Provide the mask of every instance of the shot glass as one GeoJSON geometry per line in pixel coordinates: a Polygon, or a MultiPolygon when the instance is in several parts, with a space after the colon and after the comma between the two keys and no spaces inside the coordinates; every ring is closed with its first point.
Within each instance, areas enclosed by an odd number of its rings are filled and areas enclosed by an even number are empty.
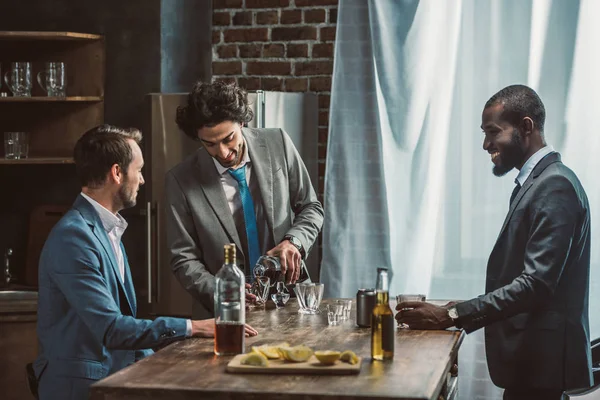
{"type": "Polygon", "coordinates": [[[336,300],[336,304],[337,304],[341,305],[343,310],[342,317],[343,320],[347,320],[349,319],[352,307],[352,300],[349,300],[343,299],[341,300],[336,300]]]}
{"type": "Polygon", "coordinates": [[[344,305],[337,302],[335,303],[327,305],[327,313],[328,325],[333,326],[339,325],[343,322],[344,318],[344,305]]]}

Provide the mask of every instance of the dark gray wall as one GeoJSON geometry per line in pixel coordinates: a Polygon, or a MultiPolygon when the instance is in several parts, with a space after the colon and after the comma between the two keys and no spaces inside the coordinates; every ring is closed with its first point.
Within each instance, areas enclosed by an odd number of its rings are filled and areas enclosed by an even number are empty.
{"type": "MultiPolygon", "coordinates": [[[[212,0],[0,0],[0,31],[70,31],[105,35],[106,60],[105,89],[105,122],[121,126],[143,127],[145,121],[144,96],[151,92],[173,92],[188,91],[195,79],[210,79],[212,54],[211,50],[212,0]]],[[[0,166],[0,257],[8,246],[15,248],[14,263],[17,268],[24,264],[28,229],[29,213],[36,204],[71,204],[79,189],[74,176],[74,166],[0,166]]],[[[143,230],[142,218],[137,218],[135,210],[130,210],[127,217],[131,224],[124,238],[125,245],[131,250],[130,260],[144,256],[136,253],[143,230]]],[[[138,204],[144,204],[144,199],[140,198],[138,204]]]]}

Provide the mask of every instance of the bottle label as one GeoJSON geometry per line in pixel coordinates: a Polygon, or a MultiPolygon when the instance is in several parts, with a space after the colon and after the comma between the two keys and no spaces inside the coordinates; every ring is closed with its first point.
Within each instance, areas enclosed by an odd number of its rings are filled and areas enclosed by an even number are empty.
{"type": "Polygon", "coordinates": [[[382,319],[382,347],[383,351],[389,351],[394,352],[395,334],[395,328],[394,323],[395,321],[392,315],[385,315],[382,319]]]}

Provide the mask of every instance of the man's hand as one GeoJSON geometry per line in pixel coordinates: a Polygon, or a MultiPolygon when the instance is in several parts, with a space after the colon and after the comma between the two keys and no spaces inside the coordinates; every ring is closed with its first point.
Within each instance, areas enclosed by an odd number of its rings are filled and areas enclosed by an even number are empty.
{"type": "MultiPolygon", "coordinates": [[[[192,320],[192,337],[200,337],[211,338],[215,336],[215,323],[214,319],[196,320],[192,320]]],[[[258,333],[258,331],[250,326],[251,325],[245,324],[245,337],[256,336],[258,333]]]]}
{"type": "Polygon", "coordinates": [[[446,329],[454,325],[452,320],[448,315],[447,308],[438,306],[425,302],[403,302],[396,305],[396,310],[399,310],[395,317],[399,325],[401,323],[407,324],[411,329],[426,330],[435,330],[446,329]]]}
{"type": "Polygon", "coordinates": [[[301,270],[301,255],[298,249],[292,244],[288,240],[284,240],[277,246],[267,252],[267,255],[271,256],[278,257],[280,261],[282,274],[286,277],[286,283],[289,284],[295,283],[299,279],[301,270]]]}
{"type": "Polygon", "coordinates": [[[203,320],[192,320],[192,337],[204,337],[209,338],[214,337],[215,325],[214,319],[207,319],[203,320]]]}

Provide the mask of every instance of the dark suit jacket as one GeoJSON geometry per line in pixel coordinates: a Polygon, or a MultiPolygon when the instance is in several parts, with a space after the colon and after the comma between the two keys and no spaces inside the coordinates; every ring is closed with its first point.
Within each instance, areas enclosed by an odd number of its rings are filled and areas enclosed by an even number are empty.
{"type": "Polygon", "coordinates": [[[519,387],[569,389],[590,386],[592,382],[588,308],[590,264],[590,212],[586,194],[576,175],[562,163],[558,153],[552,153],[543,158],[534,169],[512,203],[488,262],[486,285],[486,294],[472,300],[457,304],[459,321],[468,333],[485,326],[485,340],[489,371],[493,382],[500,387],[519,387]]]}
{"type": "Polygon", "coordinates": [[[155,321],[135,319],[137,306],[131,275],[125,251],[121,244],[125,265],[125,282],[121,281],[118,265],[110,242],[97,212],[85,198],[78,196],[72,208],[52,229],[41,253],[39,265],[39,293],[37,329],[39,344],[39,354],[34,364],[35,375],[39,381],[39,399],[87,399],[90,384],[119,370],[152,353],[151,347],[161,346],[185,337],[187,327],[184,319],[159,317],[155,321]]]}
{"type": "MultiPolygon", "coordinates": [[[[178,280],[194,299],[192,312],[195,319],[212,317],[214,302],[213,298],[216,272],[220,269],[224,261],[223,244],[236,243],[238,266],[244,271],[245,258],[244,251],[213,159],[204,148],[200,149],[169,171],[166,176],[167,208],[166,213],[167,237],[171,260],[171,266],[178,280]]],[[[308,255],[323,225],[323,208],[318,199],[303,161],[288,135],[282,129],[254,129],[242,128],[247,143],[253,171],[256,176],[265,213],[272,246],[278,244],[287,233],[297,237],[308,255]]]]}

